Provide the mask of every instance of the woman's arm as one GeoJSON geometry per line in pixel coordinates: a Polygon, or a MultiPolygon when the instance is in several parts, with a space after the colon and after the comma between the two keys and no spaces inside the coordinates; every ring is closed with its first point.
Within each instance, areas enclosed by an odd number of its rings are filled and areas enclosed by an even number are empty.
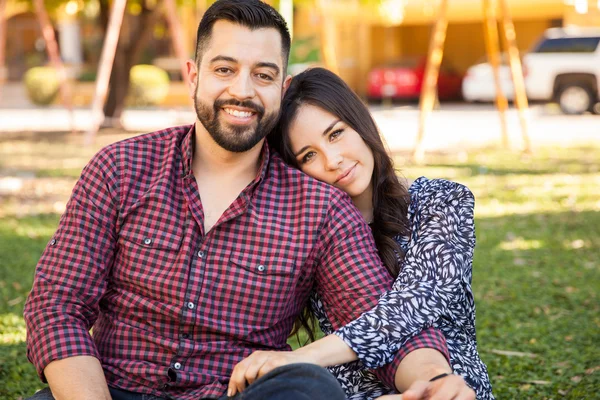
{"type": "Polygon", "coordinates": [[[365,365],[370,368],[377,368],[390,362],[398,351],[413,335],[430,326],[443,315],[449,315],[448,307],[451,303],[467,301],[465,288],[470,285],[472,266],[472,258],[475,242],[473,214],[474,200],[472,193],[465,186],[447,181],[428,181],[423,195],[416,206],[413,234],[417,237],[411,245],[406,255],[401,274],[395,282],[393,289],[381,296],[377,306],[357,319],[339,329],[334,333],[344,340],[354,351],[365,365]]]}

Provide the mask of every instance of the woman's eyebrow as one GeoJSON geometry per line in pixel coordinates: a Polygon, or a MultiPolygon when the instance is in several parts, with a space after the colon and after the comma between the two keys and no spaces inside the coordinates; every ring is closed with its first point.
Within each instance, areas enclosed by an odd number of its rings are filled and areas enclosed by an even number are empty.
{"type": "MultiPolygon", "coordinates": [[[[338,119],[334,121],[323,131],[322,136],[324,136],[330,131],[334,128],[337,123],[341,122],[341,119],[338,119]]],[[[293,155],[296,157],[310,147],[310,146],[307,145],[302,148],[297,152],[293,155]]]]}

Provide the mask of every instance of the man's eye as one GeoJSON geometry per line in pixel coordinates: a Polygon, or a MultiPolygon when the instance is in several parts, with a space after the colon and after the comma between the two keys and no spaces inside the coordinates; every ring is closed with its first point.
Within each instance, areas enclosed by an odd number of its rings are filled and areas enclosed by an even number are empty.
{"type": "Polygon", "coordinates": [[[306,163],[312,159],[316,154],[316,153],[312,151],[307,153],[302,157],[301,162],[302,164],[306,163]]]}
{"type": "Polygon", "coordinates": [[[262,73],[258,73],[260,74],[257,74],[259,78],[263,80],[272,81],[273,79],[270,75],[262,73]]]}
{"type": "Polygon", "coordinates": [[[216,72],[222,74],[226,74],[232,71],[230,70],[232,69],[225,67],[220,67],[215,70],[216,72]]]}

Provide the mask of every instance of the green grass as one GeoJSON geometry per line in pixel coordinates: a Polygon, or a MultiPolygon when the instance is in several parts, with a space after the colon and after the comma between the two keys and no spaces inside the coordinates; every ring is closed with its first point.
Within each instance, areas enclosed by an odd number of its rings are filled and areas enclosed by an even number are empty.
{"type": "MultiPolygon", "coordinates": [[[[404,158],[398,154],[397,161],[406,176],[412,179],[421,176],[449,178],[467,185],[476,195],[477,246],[475,256],[473,285],[477,304],[477,327],[480,352],[489,369],[497,399],[598,399],[600,384],[600,176],[600,143],[586,148],[542,148],[528,158],[515,153],[486,149],[467,155],[441,154],[429,156],[427,166],[404,165],[404,158]]],[[[92,149],[81,150],[77,140],[66,135],[55,134],[40,143],[37,135],[15,136],[0,141],[0,175],[25,176],[22,188],[11,194],[0,195],[0,399],[13,399],[27,396],[43,386],[25,356],[25,329],[21,315],[25,299],[30,288],[36,262],[57,224],[62,207],[81,168],[98,147],[126,136],[113,133],[99,136],[99,145],[92,149]]]]}

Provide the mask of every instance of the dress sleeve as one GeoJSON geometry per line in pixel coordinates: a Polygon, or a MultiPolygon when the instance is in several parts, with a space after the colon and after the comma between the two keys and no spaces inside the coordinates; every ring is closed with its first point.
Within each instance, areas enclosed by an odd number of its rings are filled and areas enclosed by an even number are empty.
{"type": "Polygon", "coordinates": [[[465,288],[471,285],[472,261],[475,239],[473,213],[474,209],[474,197],[467,187],[453,182],[445,181],[428,181],[436,190],[428,191],[423,188],[421,195],[415,197],[417,202],[413,219],[412,239],[405,257],[400,274],[394,284],[392,290],[382,295],[376,307],[365,313],[359,318],[340,328],[334,333],[344,340],[357,354],[359,359],[369,368],[378,368],[392,361],[400,348],[421,331],[432,326],[435,321],[448,314],[448,308],[451,303],[459,301],[465,296],[465,288]]]}
{"type": "Polygon", "coordinates": [[[55,360],[84,355],[100,357],[89,331],[98,316],[99,301],[105,290],[108,272],[113,262],[116,240],[115,230],[118,206],[117,202],[118,182],[115,161],[110,152],[104,149],[94,157],[84,169],[74,189],[58,228],[42,255],[37,265],[33,286],[24,309],[24,316],[27,328],[27,357],[34,365],[41,379],[45,382],[43,371],[48,364],[55,360]]]}

